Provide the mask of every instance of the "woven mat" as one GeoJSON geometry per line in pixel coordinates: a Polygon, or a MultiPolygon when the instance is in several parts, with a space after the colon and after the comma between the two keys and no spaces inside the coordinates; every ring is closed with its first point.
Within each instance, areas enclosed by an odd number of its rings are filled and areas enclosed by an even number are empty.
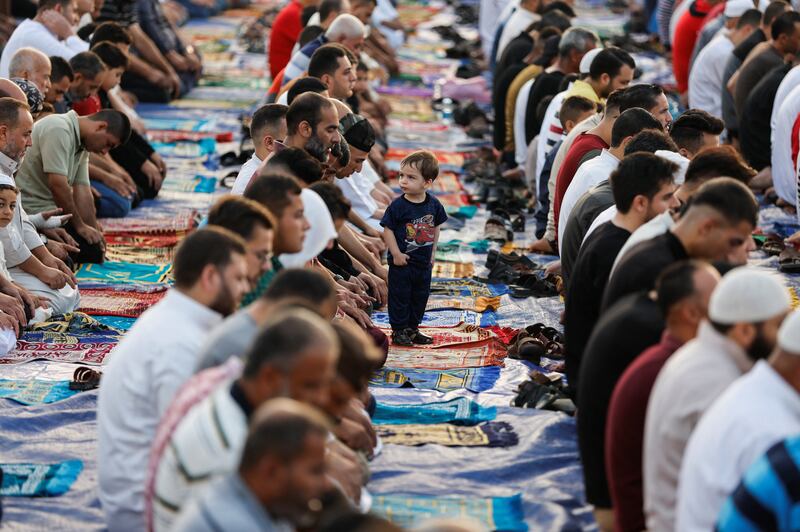
{"type": "Polygon", "coordinates": [[[502,366],[507,350],[498,343],[490,344],[471,347],[445,347],[434,349],[423,349],[394,346],[390,346],[386,362],[386,366],[394,368],[419,368],[440,370],[475,367],[496,366],[502,366]]]}
{"type": "Polygon", "coordinates": [[[501,296],[491,297],[480,296],[476,297],[464,296],[454,297],[435,295],[430,296],[426,307],[426,311],[451,309],[458,310],[468,310],[476,312],[484,312],[488,310],[496,310],[500,308],[501,296]]]}
{"type": "Polygon", "coordinates": [[[492,388],[500,376],[500,368],[495,366],[476,368],[467,368],[448,370],[436,370],[405,368],[382,368],[370,381],[371,386],[392,388],[409,387],[434,390],[445,392],[454,390],[465,389],[477,393],[492,388]]]}
{"type": "Polygon", "coordinates": [[[145,247],[121,245],[115,246],[107,246],[106,253],[106,259],[111,261],[120,262],[127,262],[143,264],[161,265],[173,262],[176,249],[175,247],[145,247]]]}
{"type": "Polygon", "coordinates": [[[156,292],[145,293],[139,292],[122,291],[106,288],[108,289],[82,289],[80,310],[88,314],[127,317],[138,317],[147,309],[160,301],[166,294],[166,288],[156,292]]]}
{"type": "Polygon", "coordinates": [[[475,347],[489,345],[495,342],[499,342],[491,331],[476,325],[461,324],[452,328],[420,328],[420,332],[432,338],[434,343],[427,345],[418,345],[414,348],[423,349],[438,349],[457,346],[460,348],[475,347]]]}
{"type": "Polygon", "coordinates": [[[108,261],[102,264],[83,264],[76,273],[76,277],[79,282],[88,281],[106,283],[141,283],[145,284],[166,283],[171,280],[172,264],[159,265],[141,264],[126,262],[114,262],[108,261]]]}
{"type": "Polygon", "coordinates": [[[420,424],[394,425],[375,425],[376,433],[381,439],[384,444],[390,444],[410,446],[433,444],[446,446],[489,447],[510,447],[518,444],[519,440],[511,425],[506,422],[489,422],[476,426],[459,426],[447,424],[436,424],[432,425],[420,424]]]}
{"type": "Polygon", "coordinates": [[[19,341],[14,349],[6,355],[0,358],[0,364],[16,364],[41,359],[59,362],[75,363],[91,365],[100,365],[117,344],[115,343],[81,343],[59,344],[43,342],[35,342],[19,341]]]}
{"type": "Polygon", "coordinates": [[[197,222],[197,213],[193,210],[185,210],[172,216],[155,217],[151,216],[146,218],[130,217],[115,219],[105,219],[99,220],[104,230],[104,234],[127,236],[172,234],[177,235],[183,234],[194,228],[197,222]]]}
{"type": "Polygon", "coordinates": [[[432,274],[432,278],[449,279],[460,279],[471,278],[474,274],[474,264],[470,263],[437,262],[433,265],[432,274]]]}

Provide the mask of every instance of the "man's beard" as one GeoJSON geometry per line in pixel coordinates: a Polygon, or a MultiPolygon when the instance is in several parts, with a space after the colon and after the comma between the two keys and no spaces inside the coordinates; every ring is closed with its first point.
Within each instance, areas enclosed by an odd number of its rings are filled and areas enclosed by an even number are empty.
{"type": "Polygon", "coordinates": [[[326,163],[329,149],[315,133],[312,137],[310,137],[305,146],[305,151],[318,160],[323,163],[326,163]]]}
{"type": "Polygon", "coordinates": [[[753,341],[747,350],[747,353],[750,358],[755,361],[766,359],[771,353],[774,347],[766,339],[764,335],[762,326],[758,326],[756,335],[753,341]]]}
{"type": "Polygon", "coordinates": [[[26,149],[24,145],[21,147],[16,145],[13,141],[9,141],[5,147],[1,151],[5,155],[17,163],[21,163],[21,161],[25,153],[26,149]]]}
{"type": "Polygon", "coordinates": [[[226,317],[234,313],[237,308],[237,304],[229,287],[225,284],[223,284],[218,295],[209,307],[211,309],[226,317]]]}

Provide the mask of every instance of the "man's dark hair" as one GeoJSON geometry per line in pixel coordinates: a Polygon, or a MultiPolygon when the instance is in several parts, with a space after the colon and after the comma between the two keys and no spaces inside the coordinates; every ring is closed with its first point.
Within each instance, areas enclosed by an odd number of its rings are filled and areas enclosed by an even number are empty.
{"type": "Polygon", "coordinates": [[[570,18],[575,18],[576,14],[572,6],[569,4],[561,0],[556,0],[549,3],[541,10],[541,14],[543,15],[551,11],[557,10],[565,15],[570,18]]]}
{"type": "Polygon", "coordinates": [[[265,166],[266,170],[270,172],[279,172],[282,170],[300,180],[308,185],[315,183],[321,180],[323,175],[323,171],[321,163],[301,148],[286,148],[274,154],[267,162],[265,166]]]}
{"type": "Polygon", "coordinates": [[[97,55],[108,69],[121,68],[127,69],[129,63],[129,59],[127,55],[115,45],[108,41],[104,41],[97,44],[91,48],[91,52],[97,55]]]}
{"type": "Polygon", "coordinates": [[[647,129],[635,135],[626,146],[624,152],[625,156],[638,152],[643,152],[654,153],[659,150],[664,150],[678,152],[678,146],[660,129],[647,129]]]}
{"type": "Polygon", "coordinates": [[[642,195],[651,199],[657,194],[663,185],[674,181],[674,174],[679,169],[677,165],[663,158],[644,152],[637,152],[625,157],[611,174],[609,178],[615,203],[619,212],[624,214],[629,211],[636,196],[642,195]]]}
{"type": "Polygon", "coordinates": [[[266,130],[273,132],[277,130],[282,122],[284,122],[288,110],[287,106],[280,104],[265,104],[255,111],[250,122],[250,133],[255,142],[263,136],[266,130]]]}
{"type": "Polygon", "coordinates": [[[693,154],[697,153],[703,145],[703,134],[720,135],[724,129],[724,122],[718,118],[702,110],[694,109],[690,109],[679,116],[671,125],[670,132],[670,136],[678,146],[687,150],[693,154]]]}
{"type": "Polygon", "coordinates": [[[273,230],[277,225],[271,213],[259,203],[245,197],[234,195],[227,195],[216,202],[211,208],[208,215],[208,224],[227,229],[237,234],[247,241],[251,238],[256,227],[260,225],[265,229],[273,230]]]}
{"type": "Polygon", "coordinates": [[[612,126],[611,143],[611,147],[619,147],[625,138],[634,136],[643,131],[649,129],[663,131],[661,123],[657,120],[648,112],[640,108],[631,108],[621,113],[612,126]]]}
{"type": "Polygon", "coordinates": [[[321,79],[323,75],[333,75],[339,67],[339,59],[348,57],[346,50],[343,46],[337,43],[330,43],[322,46],[315,51],[311,57],[308,67],[308,75],[314,77],[321,79]]]}
{"type": "Polygon", "coordinates": [[[625,89],[624,97],[619,108],[621,112],[634,107],[639,107],[646,110],[649,110],[657,106],[657,101],[658,97],[664,94],[663,88],[658,85],[652,84],[637,84],[629,87],[625,89]]]}
{"type": "Polygon", "coordinates": [[[744,222],[756,227],[758,219],[758,204],[753,194],[746,185],[732,178],[719,176],[702,185],[698,191],[690,200],[688,210],[695,207],[706,206],[711,208],[723,216],[730,225],[734,225],[744,222]]]}
{"type": "Polygon", "coordinates": [[[269,210],[272,215],[276,218],[280,218],[286,208],[290,205],[292,200],[291,196],[299,196],[302,189],[300,184],[296,178],[287,175],[267,173],[254,178],[246,190],[244,196],[258,202],[269,210]]]}
{"type": "Polygon", "coordinates": [[[571,26],[570,18],[560,10],[554,10],[552,9],[542,14],[538,27],[543,28],[549,27],[558,29],[562,33],[569,29],[571,26]]]}
{"type": "Polygon", "coordinates": [[[727,145],[706,149],[696,155],[689,163],[685,178],[685,184],[697,184],[718,177],[730,177],[747,185],[757,172],[746,163],[738,151],[731,146],[727,145]]]}
{"type": "Polygon", "coordinates": [[[631,69],[635,69],[636,64],[632,56],[622,49],[614,47],[610,47],[604,49],[597,54],[592,61],[590,67],[590,75],[592,79],[599,80],[602,74],[606,74],[611,78],[618,76],[621,69],[624,65],[628,65],[631,69]]]}
{"type": "Polygon", "coordinates": [[[93,121],[101,121],[106,123],[108,132],[120,141],[120,145],[125,144],[128,140],[131,134],[131,126],[129,118],[125,114],[115,110],[109,109],[104,109],[87,117],[93,121]]]}
{"type": "Polygon", "coordinates": [[[299,95],[309,92],[320,94],[328,89],[322,81],[315,77],[308,76],[296,80],[288,90],[287,99],[288,106],[289,104],[290,106],[299,95]]]}
{"type": "Polygon", "coordinates": [[[105,71],[106,67],[98,56],[94,53],[90,51],[79,53],[72,57],[69,62],[74,74],[82,74],[84,78],[91,79],[95,79],[100,73],[105,71]]]}
{"type": "Polygon", "coordinates": [[[11,97],[0,97],[0,125],[4,125],[11,129],[16,128],[19,122],[19,114],[20,110],[24,110],[29,111],[30,109],[27,103],[11,97]]]}
{"type": "Polygon", "coordinates": [[[241,237],[226,229],[209,225],[192,233],[182,240],[177,249],[173,263],[173,274],[175,287],[188,289],[196,284],[206,266],[212,265],[221,270],[230,263],[232,254],[246,255],[246,249],[245,244],[241,237]]]}
{"type": "Polygon", "coordinates": [[[338,187],[331,183],[321,181],[310,185],[309,188],[318,194],[326,205],[333,220],[346,220],[351,210],[351,204],[344,196],[342,192],[338,187]]]}
{"type": "Polygon", "coordinates": [[[59,56],[50,56],[51,68],[51,73],[50,78],[51,82],[56,83],[60,82],[65,76],[71,81],[75,78],[71,66],[67,60],[59,56]]]}
{"type": "Polygon", "coordinates": [[[339,341],[340,355],[337,367],[337,374],[343,378],[358,393],[362,393],[367,387],[369,380],[380,365],[382,359],[375,344],[365,332],[354,324],[346,322],[335,322],[333,327],[339,341]]]}
{"type": "Polygon", "coordinates": [[[284,300],[305,300],[314,305],[330,299],[336,296],[334,283],[323,274],[311,269],[301,268],[287,268],[279,272],[273,279],[264,293],[263,298],[273,302],[284,300]]]}
{"type": "Polygon", "coordinates": [[[311,128],[315,130],[320,121],[323,108],[328,107],[333,107],[333,103],[328,99],[319,94],[311,92],[300,94],[289,106],[286,116],[287,122],[287,126],[289,134],[293,134],[297,132],[298,128],[303,121],[307,122],[311,128]]]}
{"type": "Polygon", "coordinates": [[[762,13],[757,9],[748,9],[740,16],[735,28],[740,29],[746,26],[753,26],[758,27],[761,23],[762,17],[762,13]]]}
{"type": "Polygon", "coordinates": [[[571,121],[575,122],[581,116],[590,111],[596,111],[597,107],[595,103],[587,98],[579,96],[571,96],[563,101],[559,111],[559,119],[563,128],[566,128],[567,121],[571,121]]]}
{"type": "Polygon", "coordinates": [[[104,22],[96,27],[92,35],[90,43],[90,47],[93,47],[96,43],[107,41],[115,44],[132,45],[132,38],[126,29],[114,22],[104,22]]]}
{"type": "Polygon", "coordinates": [[[795,28],[795,24],[800,23],[800,13],[790,10],[791,11],[786,11],[779,15],[772,23],[770,27],[771,36],[773,40],[777,40],[782,35],[790,36],[794,34],[795,28]]]}
{"type": "Polygon", "coordinates": [[[333,13],[342,13],[343,11],[342,0],[323,0],[319,5],[319,14],[321,22],[325,20],[333,13]]]}
{"type": "Polygon", "coordinates": [[[298,46],[302,49],[306,45],[324,33],[325,30],[321,27],[317,25],[310,25],[312,26],[307,26],[303,29],[298,37],[298,46]]]}
{"type": "Polygon", "coordinates": [[[311,18],[318,10],[316,5],[310,5],[303,8],[301,12],[301,27],[307,27],[308,23],[311,18]]]}
{"type": "Polygon", "coordinates": [[[693,295],[695,291],[694,280],[694,276],[697,271],[704,267],[704,263],[696,260],[684,260],[672,264],[666,267],[658,276],[655,283],[655,288],[657,295],[657,302],[663,316],[666,317],[670,309],[676,304],[693,295]]]}
{"type": "Polygon", "coordinates": [[[39,0],[38,5],[37,12],[40,13],[50,9],[54,9],[55,7],[60,6],[64,9],[68,7],[72,0],[39,0]]]}
{"type": "Polygon", "coordinates": [[[789,3],[783,0],[777,0],[770,3],[767,7],[764,12],[763,19],[763,24],[766,26],[771,26],[775,19],[791,7],[789,3]]]}
{"type": "Polygon", "coordinates": [[[604,112],[608,113],[611,109],[620,109],[622,105],[624,98],[625,93],[625,89],[617,89],[610,93],[606,100],[604,112]]]}

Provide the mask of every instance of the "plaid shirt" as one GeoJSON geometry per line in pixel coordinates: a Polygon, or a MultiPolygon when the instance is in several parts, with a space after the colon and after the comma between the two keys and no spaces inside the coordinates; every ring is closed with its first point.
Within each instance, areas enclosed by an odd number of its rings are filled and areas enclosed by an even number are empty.
{"type": "Polygon", "coordinates": [[[166,53],[172,51],[183,53],[184,49],[181,41],[171,25],[164,15],[159,0],[136,0],[136,13],[140,24],[143,30],[157,46],[162,53],[166,53]]]}

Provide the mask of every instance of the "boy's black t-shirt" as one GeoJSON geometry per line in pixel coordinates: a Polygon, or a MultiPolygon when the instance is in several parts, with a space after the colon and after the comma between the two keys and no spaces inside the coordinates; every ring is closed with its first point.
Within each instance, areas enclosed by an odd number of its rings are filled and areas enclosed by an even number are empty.
{"type": "MultiPolygon", "coordinates": [[[[430,266],[435,235],[435,228],[444,223],[448,217],[441,203],[431,193],[427,193],[424,201],[420,203],[414,203],[410,201],[403,195],[393,201],[386,210],[380,224],[394,233],[399,250],[409,256],[408,264],[412,266],[430,266]]],[[[388,258],[389,264],[393,266],[393,260],[390,253],[388,258]]]]}

